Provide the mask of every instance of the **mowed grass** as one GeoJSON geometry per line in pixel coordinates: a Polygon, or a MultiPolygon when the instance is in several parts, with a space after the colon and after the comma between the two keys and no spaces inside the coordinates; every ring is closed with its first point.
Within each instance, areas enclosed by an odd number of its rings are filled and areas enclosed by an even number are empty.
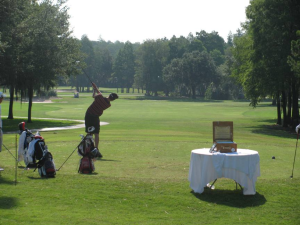
{"type": "MultiPolygon", "coordinates": [[[[248,102],[219,101],[210,102],[175,99],[167,100],[149,99],[120,94],[120,98],[112,103],[112,107],[106,111],[100,119],[110,124],[101,127],[100,142],[100,150],[104,156],[103,159],[95,162],[96,171],[90,175],[78,174],[79,158],[75,149],[80,140],[80,134],[84,134],[84,129],[44,132],[40,132],[54,157],[57,169],[61,168],[54,179],[41,179],[36,171],[26,170],[19,165],[17,171],[17,181],[15,184],[15,160],[5,148],[0,154],[0,167],[4,168],[0,178],[0,224],[158,224],[300,224],[300,196],[299,192],[300,180],[300,152],[295,163],[294,178],[290,180],[296,145],[296,133],[281,130],[276,124],[276,109],[267,102],[254,109],[250,107],[248,102]],[[234,139],[239,147],[259,151],[261,175],[256,184],[256,196],[243,196],[241,190],[236,190],[234,181],[229,179],[218,179],[215,190],[206,190],[201,194],[194,194],[189,186],[188,175],[191,150],[199,148],[209,148],[212,144],[212,121],[234,121],[234,139]],[[61,166],[70,155],[69,160],[61,166]]],[[[68,96],[66,92],[51,100],[55,103],[47,104],[33,104],[32,114],[34,118],[53,118],[83,120],[86,109],[93,100],[89,94],[83,94],[78,98],[72,98],[72,91],[68,96]]],[[[4,143],[14,156],[15,152],[16,134],[4,134],[4,143]]],[[[14,103],[14,116],[27,117],[27,104],[14,103]]],[[[3,101],[2,106],[2,118],[8,113],[8,101],[3,101]]],[[[33,124],[28,124],[31,128],[38,127],[43,120],[33,119],[33,124]]],[[[47,120],[47,126],[57,126],[55,120],[47,120]]],[[[8,122],[4,120],[4,132],[8,122]]]]}

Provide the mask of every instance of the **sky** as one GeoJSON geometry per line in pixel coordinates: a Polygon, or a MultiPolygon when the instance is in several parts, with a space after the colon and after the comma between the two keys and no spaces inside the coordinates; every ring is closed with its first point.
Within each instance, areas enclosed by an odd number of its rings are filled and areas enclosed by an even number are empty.
{"type": "Polygon", "coordinates": [[[204,30],[208,33],[216,30],[226,42],[229,32],[236,33],[236,30],[241,27],[240,23],[246,21],[245,9],[249,4],[249,0],[83,0],[68,0],[67,5],[69,7],[70,23],[70,27],[73,31],[73,36],[81,40],[82,35],[87,35],[90,40],[95,41],[100,39],[113,42],[117,41],[124,42],[129,41],[132,43],[138,42],[142,43],[149,39],[158,39],[165,38],[170,39],[174,35],[178,37],[182,36],[186,37],[191,33],[195,36],[197,32],[204,30]]]}

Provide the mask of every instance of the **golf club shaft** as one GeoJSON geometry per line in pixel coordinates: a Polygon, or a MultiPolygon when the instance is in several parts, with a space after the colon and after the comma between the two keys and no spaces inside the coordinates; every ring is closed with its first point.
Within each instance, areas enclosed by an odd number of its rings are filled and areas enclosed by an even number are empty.
{"type": "Polygon", "coordinates": [[[298,131],[297,138],[296,147],[295,152],[293,166],[291,178],[293,178],[294,167],[295,163],[296,155],[297,147],[299,135],[299,133],[298,131]]]}
{"type": "Polygon", "coordinates": [[[83,68],[82,70],[91,83],[93,83],[89,76],[88,75],[83,68]]]}
{"type": "Polygon", "coordinates": [[[78,150],[78,148],[83,141],[84,141],[88,134],[80,141],[80,142],[76,147],[65,161],[66,162],[62,162],[64,163],[60,166],[60,168],[56,170],[59,171],[62,167],[68,160],[72,155],[75,151],[77,148],[78,150]]]}

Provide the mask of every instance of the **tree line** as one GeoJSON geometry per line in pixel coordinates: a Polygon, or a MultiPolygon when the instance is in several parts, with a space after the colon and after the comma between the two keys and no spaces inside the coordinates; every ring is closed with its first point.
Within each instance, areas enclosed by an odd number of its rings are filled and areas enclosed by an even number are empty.
{"type": "Polygon", "coordinates": [[[207,99],[235,99],[246,98],[250,100],[250,105],[256,107],[259,102],[267,98],[274,100],[277,107],[277,123],[286,126],[295,126],[299,121],[298,98],[299,92],[300,30],[300,2],[296,0],[252,0],[245,11],[247,19],[235,33],[229,33],[226,41],[215,31],[209,33],[204,30],[185,36],[147,40],[142,43],[120,42],[112,42],[101,39],[91,42],[86,34],[79,40],[73,37],[69,27],[69,21],[68,9],[65,5],[66,0],[61,0],[54,3],[50,0],[37,1],[25,0],[2,0],[0,19],[0,54],[1,76],[0,85],[7,87],[10,92],[9,118],[13,118],[13,96],[29,96],[28,118],[30,119],[33,94],[50,89],[59,84],[75,86],[78,92],[89,91],[90,83],[83,73],[88,74],[94,82],[103,87],[115,87],[122,92],[141,91],[147,96],[156,96],[162,94],[166,96],[187,96],[192,98],[201,97],[207,99]]]}
{"type": "MultiPolygon", "coordinates": [[[[208,33],[202,30],[194,35],[190,33],[187,37],[182,36],[178,37],[174,36],[170,39],[165,38],[154,40],[147,40],[142,43],[133,43],[129,42],[123,43],[117,42],[113,43],[102,40],[96,41],[90,41],[86,34],[81,37],[81,50],[85,55],[84,63],[87,67],[83,70],[96,82],[105,87],[116,87],[121,89],[121,92],[127,92],[131,89],[145,92],[145,95],[149,95],[157,96],[160,92],[167,96],[171,95],[182,96],[189,96],[193,98],[200,96],[210,99],[236,99],[242,96],[241,86],[230,76],[228,64],[226,59],[231,57],[230,49],[233,45],[232,40],[234,35],[229,34],[227,42],[215,31],[208,33]]],[[[75,86],[78,91],[89,91],[89,83],[84,74],[73,76],[62,84],[75,86]]]]}

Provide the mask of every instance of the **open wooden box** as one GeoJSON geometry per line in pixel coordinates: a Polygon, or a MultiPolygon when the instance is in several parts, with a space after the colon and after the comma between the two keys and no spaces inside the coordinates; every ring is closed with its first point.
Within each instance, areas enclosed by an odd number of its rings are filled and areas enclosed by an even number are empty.
{"type": "Polygon", "coordinates": [[[234,141],[233,143],[233,122],[225,121],[214,121],[213,124],[213,134],[214,150],[222,153],[235,152],[237,151],[237,145],[234,141]]]}

